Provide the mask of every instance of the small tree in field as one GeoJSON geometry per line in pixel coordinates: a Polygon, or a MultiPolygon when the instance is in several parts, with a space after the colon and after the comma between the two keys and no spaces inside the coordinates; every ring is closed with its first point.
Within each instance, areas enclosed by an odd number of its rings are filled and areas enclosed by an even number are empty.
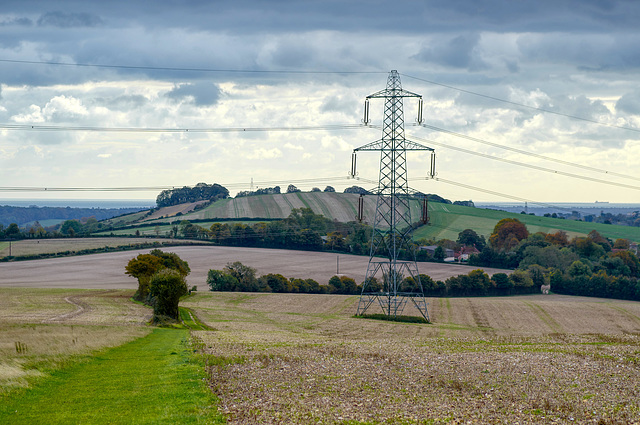
{"type": "Polygon", "coordinates": [[[163,269],[152,276],[150,284],[150,293],[154,300],[153,306],[154,310],[154,319],[156,320],[161,316],[165,316],[177,320],[179,317],[179,310],[178,306],[180,298],[188,293],[188,287],[184,278],[179,272],[171,269],[163,269]]]}

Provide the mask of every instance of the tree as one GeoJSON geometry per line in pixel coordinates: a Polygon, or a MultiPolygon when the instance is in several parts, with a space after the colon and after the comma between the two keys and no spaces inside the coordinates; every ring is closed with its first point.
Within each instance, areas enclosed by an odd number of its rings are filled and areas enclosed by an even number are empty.
{"type": "Polygon", "coordinates": [[[211,291],[235,291],[238,283],[238,281],[235,277],[228,274],[220,270],[209,270],[207,277],[207,284],[210,288],[211,291]]]}
{"type": "Polygon", "coordinates": [[[267,287],[270,288],[270,291],[276,293],[285,293],[292,292],[292,286],[287,278],[280,274],[268,274],[260,277],[259,279],[261,287],[266,289],[267,287]]]}
{"type": "Polygon", "coordinates": [[[177,320],[179,317],[179,308],[178,306],[180,298],[188,293],[188,286],[183,276],[175,270],[163,269],[152,276],[150,284],[150,294],[153,298],[154,318],[156,320],[162,316],[177,320]]]}
{"type": "Polygon", "coordinates": [[[125,274],[129,275],[138,279],[138,289],[133,298],[140,301],[145,301],[150,291],[150,281],[152,276],[163,267],[163,262],[161,258],[150,254],[140,254],[135,258],[131,259],[125,267],[125,274]]]}
{"type": "Polygon", "coordinates": [[[317,187],[313,187],[311,190],[311,192],[321,192],[321,190],[317,187]]]}
{"type": "Polygon", "coordinates": [[[516,247],[519,242],[525,239],[529,236],[529,232],[524,224],[518,220],[513,218],[506,218],[499,221],[494,228],[493,232],[489,238],[489,242],[493,248],[503,251],[509,251],[516,247]]]}
{"type": "Polygon", "coordinates": [[[473,246],[480,251],[483,249],[486,244],[484,237],[477,234],[474,230],[470,229],[466,229],[461,232],[458,235],[457,243],[461,245],[473,246]]]}
{"type": "Polygon", "coordinates": [[[562,230],[558,230],[558,231],[552,234],[551,233],[546,235],[545,236],[545,240],[550,243],[554,245],[558,245],[562,247],[565,247],[569,245],[569,241],[568,236],[566,232],[562,230]]]}
{"type": "Polygon", "coordinates": [[[223,270],[238,280],[237,290],[247,292],[259,290],[256,277],[256,269],[245,265],[240,262],[235,262],[228,263],[223,270]]]}
{"type": "Polygon", "coordinates": [[[295,193],[300,192],[302,191],[295,186],[296,185],[290,184],[287,189],[287,193],[295,193]]]}
{"type": "Polygon", "coordinates": [[[345,190],[342,192],[347,193],[364,194],[365,195],[370,193],[365,189],[361,187],[355,185],[345,189],[345,190]]]}
{"type": "Polygon", "coordinates": [[[630,243],[628,239],[624,239],[620,238],[618,240],[617,238],[613,246],[614,249],[629,249],[630,245],[630,243]]]}
{"type": "Polygon", "coordinates": [[[125,273],[138,279],[139,287],[133,298],[140,301],[146,301],[150,292],[150,281],[153,275],[163,269],[172,269],[181,275],[184,279],[191,272],[187,262],[181,259],[177,254],[164,252],[158,249],[154,249],[148,254],[140,254],[135,258],[131,259],[125,267],[125,273]]]}
{"type": "Polygon", "coordinates": [[[513,288],[513,284],[508,275],[504,273],[495,273],[491,278],[499,295],[509,295],[513,288]]]}
{"type": "Polygon", "coordinates": [[[444,249],[442,246],[438,246],[435,250],[433,256],[434,260],[441,262],[446,258],[446,254],[444,249]]]}
{"type": "Polygon", "coordinates": [[[78,220],[66,220],[62,225],[60,229],[60,232],[66,235],[73,236],[74,236],[81,233],[82,231],[82,226],[78,220]]]}
{"type": "Polygon", "coordinates": [[[190,268],[187,262],[181,259],[177,254],[173,253],[164,252],[159,249],[155,249],[150,252],[150,254],[160,258],[164,267],[175,270],[185,277],[191,272],[190,268]]]}
{"type": "Polygon", "coordinates": [[[10,223],[8,227],[5,229],[4,233],[6,237],[11,238],[16,237],[20,234],[20,230],[17,224],[15,223],[10,223]]]}
{"type": "Polygon", "coordinates": [[[326,186],[324,190],[324,192],[335,192],[335,189],[331,186],[326,186]]]}

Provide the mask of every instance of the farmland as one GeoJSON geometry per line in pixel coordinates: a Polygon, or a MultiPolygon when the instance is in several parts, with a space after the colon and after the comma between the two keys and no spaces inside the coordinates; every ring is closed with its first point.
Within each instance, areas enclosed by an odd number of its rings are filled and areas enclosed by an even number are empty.
{"type": "Polygon", "coordinates": [[[640,303],[553,296],[471,299],[430,299],[432,325],[401,324],[352,318],[357,297],[322,295],[228,294],[202,294],[184,303],[196,310],[202,319],[216,328],[216,332],[196,332],[208,347],[212,385],[231,424],[274,423],[340,423],[359,424],[396,423],[567,423],[632,423],[640,418],[637,383],[640,378],[640,303]]]}
{"type": "MultiPolygon", "coordinates": [[[[640,303],[556,295],[495,298],[474,298],[428,299],[431,325],[386,322],[353,318],[358,297],[334,295],[215,293],[201,291],[181,302],[214,330],[191,332],[202,347],[212,390],[219,400],[217,406],[231,424],[277,423],[379,424],[396,423],[460,423],[468,421],[500,423],[632,423],[640,417],[637,383],[640,377],[640,303]]],[[[3,372],[2,391],[11,394],[28,385],[38,387],[48,384],[52,371],[91,360],[97,352],[148,335],[150,310],[129,300],[133,290],[35,289],[0,287],[0,361],[3,372]],[[25,345],[25,351],[17,352],[15,341],[25,345]]]]}
{"type": "MultiPolygon", "coordinates": [[[[134,234],[138,229],[143,235],[164,235],[170,227],[170,223],[183,220],[207,220],[199,225],[207,228],[217,220],[244,220],[277,219],[287,217],[293,208],[310,208],[317,214],[321,214],[332,220],[347,222],[355,220],[359,194],[309,192],[254,196],[220,200],[202,209],[193,211],[194,204],[161,208],[150,215],[141,213],[120,217],[112,223],[117,226],[146,225],[158,224],[158,228],[152,227],[135,227],[115,231],[119,234],[134,234]]],[[[620,238],[640,242],[640,228],[635,227],[611,225],[520,214],[509,213],[502,211],[431,202],[428,206],[430,224],[419,228],[414,234],[414,239],[427,238],[456,240],[461,230],[472,229],[488,238],[498,221],[507,217],[516,218],[526,224],[530,233],[540,232],[551,233],[561,230],[566,231],[570,237],[587,234],[592,230],[597,230],[600,234],[614,240],[620,238]]],[[[371,224],[375,214],[376,196],[364,196],[364,222],[371,224]]],[[[411,215],[416,222],[420,219],[421,203],[416,200],[411,203],[411,215]]]]}

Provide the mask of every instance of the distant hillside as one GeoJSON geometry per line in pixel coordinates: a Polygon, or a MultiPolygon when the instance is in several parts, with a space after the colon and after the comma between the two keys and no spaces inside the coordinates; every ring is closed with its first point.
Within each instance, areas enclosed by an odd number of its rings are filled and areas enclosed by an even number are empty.
{"type": "MultiPolygon", "coordinates": [[[[178,220],[206,220],[212,222],[216,220],[267,219],[279,219],[287,217],[293,208],[310,208],[315,212],[333,220],[344,222],[355,221],[359,195],[330,192],[300,192],[294,193],[252,196],[219,200],[199,210],[197,203],[193,203],[157,209],[150,213],[139,213],[110,220],[115,227],[139,224],[166,223],[178,220]]],[[[541,231],[546,233],[564,230],[571,236],[584,235],[594,229],[603,235],[612,239],[625,238],[640,243],[640,228],[636,227],[618,226],[511,213],[500,211],[433,202],[429,202],[430,224],[419,228],[414,234],[415,238],[456,239],[462,230],[469,228],[488,238],[497,222],[502,218],[514,217],[525,223],[531,233],[541,231]]],[[[372,224],[376,206],[376,195],[365,195],[364,200],[364,223],[372,224]]],[[[411,203],[411,213],[414,221],[420,220],[421,202],[416,200],[411,203]]]]}
{"type": "Polygon", "coordinates": [[[48,207],[30,207],[0,206],[0,224],[6,227],[12,223],[16,223],[20,227],[32,224],[38,220],[42,226],[47,226],[71,219],[78,219],[94,217],[98,220],[102,220],[125,214],[129,214],[135,212],[140,211],[140,208],[111,208],[107,209],[97,208],[48,207]]]}

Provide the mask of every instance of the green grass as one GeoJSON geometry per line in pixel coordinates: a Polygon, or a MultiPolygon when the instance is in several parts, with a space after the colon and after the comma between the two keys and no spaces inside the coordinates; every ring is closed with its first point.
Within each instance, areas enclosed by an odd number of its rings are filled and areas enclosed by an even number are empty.
{"type": "Polygon", "coordinates": [[[596,230],[601,234],[612,239],[624,238],[636,242],[640,241],[640,228],[636,227],[611,225],[529,215],[510,213],[502,211],[437,203],[431,202],[429,206],[430,225],[419,227],[414,233],[414,239],[427,238],[456,240],[459,232],[469,228],[488,238],[498,221],[508,217],[515,218],[526,224],[529,233],[543,232],[548,233],[563,229],[571,236],[584,236],[592,230],[596,230]]]}
{"type": "Polygon", "coordinates": [[[184,307],[179,307],[180,320],[185,327],[192,330],[211,330],[211,328],[202,322],[192,310],[184,307]]]}
{"type": "Polygon", "coordinates": [[[96,355],[86,362],[77,364],[56,372],[52,376],[33,388],[12,393],[0,402],[0,423],[23,424],[77,424],[81,423],[100,424],[175,424],[224,423],[222,416],[217,412],[216,399],[206,385],[203,365],[188,343],[189,334],[188,330],[156,329],[147,336],[96,355]]]}

